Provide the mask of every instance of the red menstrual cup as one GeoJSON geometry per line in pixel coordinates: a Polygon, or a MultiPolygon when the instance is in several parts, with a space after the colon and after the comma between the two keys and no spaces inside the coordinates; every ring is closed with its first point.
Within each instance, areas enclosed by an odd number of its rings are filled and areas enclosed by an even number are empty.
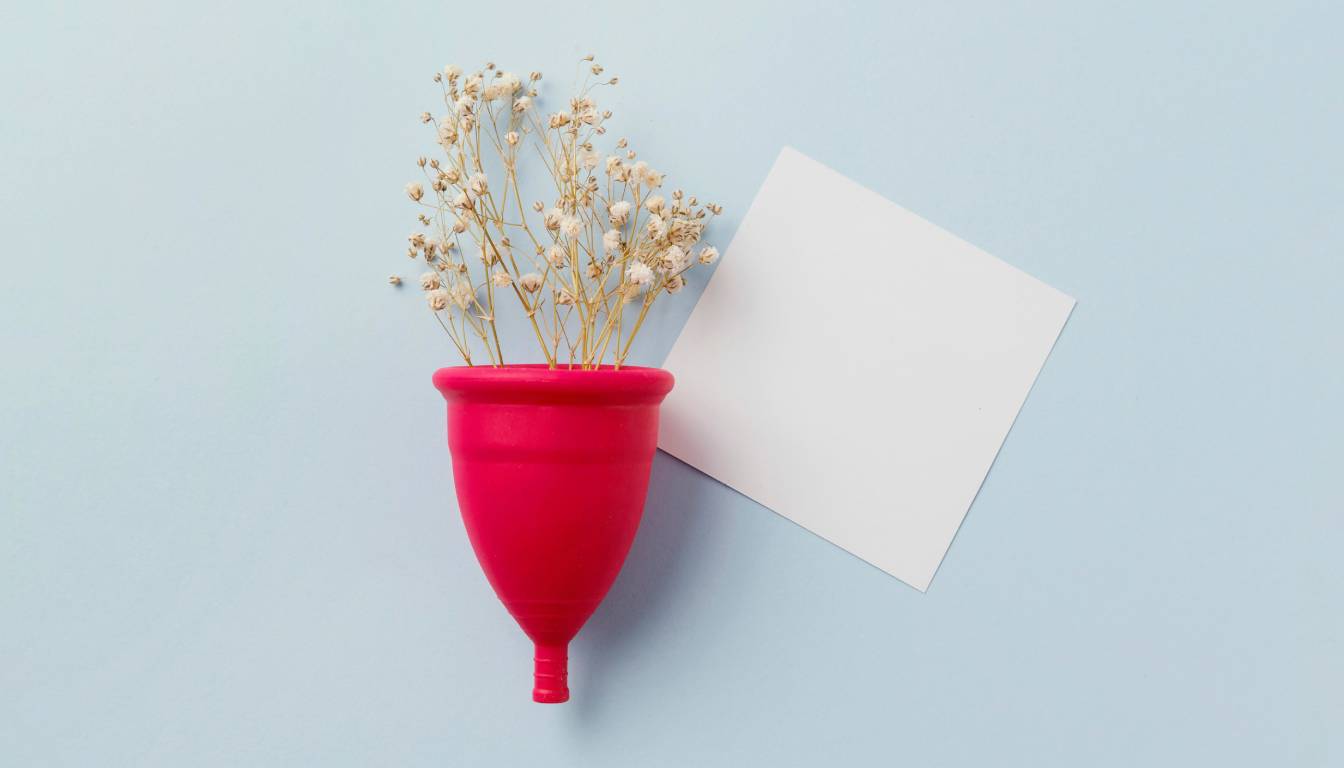
{"type": "Polygon", "coordinates": [[[456,367],[437,370],[432,380],[447,402],[448,437],[456,491],[467,534],[485,575],[501,601],[535,645],[535,702],[556,703],[568,701],[567,646],[604,598],[624,562],[641,519],[657,438],[659,405],[673,386],[673,376],[664,370],[636,367],[550,370],[545,366],[520,365],[500,367],[456,367]]]}

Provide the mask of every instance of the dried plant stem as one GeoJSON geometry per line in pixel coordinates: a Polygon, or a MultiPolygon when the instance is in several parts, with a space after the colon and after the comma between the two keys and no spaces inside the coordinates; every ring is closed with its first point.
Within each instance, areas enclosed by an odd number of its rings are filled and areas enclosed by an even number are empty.
{"type": "Polygon", "coordinates": [[[640,329],[647,315],[649,309],[652,305],[652,301],[646,299],[644,302],[635,324],[631,330],[630,335],[626,342],[625,346],[617,357],[617,365],[622,365],[629,355],[630,347],[636,335],[640,329]]]}

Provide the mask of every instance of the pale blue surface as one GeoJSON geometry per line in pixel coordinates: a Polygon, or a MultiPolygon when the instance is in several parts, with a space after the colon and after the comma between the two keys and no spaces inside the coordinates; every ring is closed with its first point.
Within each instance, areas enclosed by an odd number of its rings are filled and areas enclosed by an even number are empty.
{"type": "MultiPolygon", "coordinates": [[[[1344,73],[1338,4],[938,4],[840,9],[833,3],[617,4],[560,19],[516,5],[394,2],[338,11],[318,2],[223,4],[209,11],[162,5],[27,2],[0,10],[0,260],[0,762],[5,765],[938,766],[1340,765],[1344,682],[1341,449],[1344,73]],[[789,143],[1079,299],[1079,304],[928,595],[922,595],[665,456],[657,461],[646,519],[624,574],[573,650],[573,703],[546,708],[528,702],[530,648],[484,583],[454,510],[433,368],[449,361],[448,346],[415,299],[388,289],[413,213],[400,192],[427,137],[414,115],[434,102],[430,73],[449,61],[545,70],[554,89],[590,48],[622,79],[616,124],[677,181],[729,206],[716,238],[724,245],[781,144],[789,143]]],[[[648,331],[642,360],[661,360],[692,303],[684,300],[648,331]]]]}

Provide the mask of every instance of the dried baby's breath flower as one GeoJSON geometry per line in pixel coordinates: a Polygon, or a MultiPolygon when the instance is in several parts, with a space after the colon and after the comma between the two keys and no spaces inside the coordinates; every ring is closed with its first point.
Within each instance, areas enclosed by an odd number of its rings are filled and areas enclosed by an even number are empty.
{"type": "Polygon", "coordinates": [[[689,264],[690,260],[688,255],[683,249],[676,245],[672,245],[664,251],[660,263],[664,271],[671,273],[677,273],[685,269],[689,264]]]}
{"type": "Polygon", "coordinates": [[[652,269],[642,262],[635,262],[628,267],[626,271],[626,278],[629,283],[641,287],[649,286],[654,276],[652,269]]]}
{"type": "Polygon", "coordinates": [[[699,242],[702,226],[699,222],[678,218],[673,219],[668,229],[667,236],[670,241],[677,245],[688,248],[699,242]]]}
{"type": "Polygon", "coordinates": [[[667,228],[665,223],[661,216],[654,214],[649,217],[646,226],[647,234],[650,239],[656,241],[664,239],[667,234],[667,228]]]}
{"type": "Polygon", "coordinates": [[[623,363],[652,303],[664,293],[678,293],[687,283],[682,273],[695,266],[714,263],[719,254],[713,247],[698,247],[710,215],[722,213],[716,204],[699,205],[694,195],[685,203],[680,189],[663,198],[664,174],[638,158],[626,138],[603,144],[613,112],[596,102],[597,86],[619,82],[589,55],[576,93],[554,105],[540,103],[537,88],[542,73],[534,71],[522,78],[491,63],[469,75],[451,64],[436,74],[447,114],[420,113],[421,121],[433,125],[440,155],[415,161],[428,178],[406,186],[406,194],[426,210],[416,212],[417,221],[435,237],[410,236],[407,256],[424,259],[429,270],[421,280],[427,300],[436,312],[455,307],[462,313],[441,324],[469,365],[480,348],[493,366],[505,363],[496,328],[497,304],[517,299],[550,365],[600,366],[610,349],[617,367],[623,363]],[[549,205],[539,201],[524,209],[520,173],[528,167],[550,175],[556,197],[549,205]],[[512,243],[524,243],[536,271],[522,273],[512,243]],[[475,248],[476,258],[459,255],[463,248],[475,248]]]}
{"type": "Polygon", "coordinates": [[[538,273],[526,273],[519,280],[519,286],[528,293],[536,293],[543,286],[543,279],[538,273]]]}
{"type": "Polygon", "coordinates": [[[563,212],[557,208],[551,208],[545,214],[543,221],[544,225],[547,230],[556,231],[560,229],[561,223],[564,218],[563,212]]]}
{"type": "Polygon", "coordinates": [[[611,204],[608,208],[609,219],[613,227],[621,227],[626,223],[631,209],[631,205],[630,201],[622,200],[611,204]]]}
{"type": "Polygon", "coordinates": [[[396,274],[389,276],[388,281],[391,285],[396,286],[400,286],[402,283],[402,278],[396,274]]]}
{"type": "Polygon", "coordinates": [[[456,143],[459,135],[456,123],[450,120],[440,124],[438,131],[438,141],[440,145],[446,149],[450,147],[456,143]]]}
{"type": "Polygon", "coordinates": [[[464,282],[458,282],[453,285],[451,289],[451,297],[453,302],[461,309],[467,309],[474,300],[474,291],[468,283],[464,282]]]}
{"type": "Polygon", "coordinates": [[[574,216],[565,216],[561,219],[560,226],[561,233],[571,238],[578,238],[582,231],[582,221],[578,218],[574,216]]]}
{"type": "Polygon", "coordinates": [[[482,96],[488,101],[513,96],[521,87],[521,82],[517,76],[512,73],[504,72],[498,72],[494,83],[484,89],[482,96]]]}
{"type": "Polygon", "coordinates": [[[426,241],[425,234],[416,232],[408,236],[408,241],[413,249],[419,250],[424,248],[426,241]]]}

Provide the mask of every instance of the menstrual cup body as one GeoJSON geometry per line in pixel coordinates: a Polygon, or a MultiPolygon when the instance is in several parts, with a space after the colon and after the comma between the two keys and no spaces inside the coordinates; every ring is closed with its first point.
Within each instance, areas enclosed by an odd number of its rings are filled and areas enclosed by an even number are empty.
{"type": "Polygon", "coordinates": [[[469,539],[486,576],[501,601],[536,645],[534,701],[553,703],[567,700],[567,646],[611,587],[623,563],[640,523],[657,436],[658,407],[674,381],[669,373],[655,369],[549,370],[543,366],[445,368],[435,372],[434,383],[448,402],[448,437],[457,497],[469,539]]]}

